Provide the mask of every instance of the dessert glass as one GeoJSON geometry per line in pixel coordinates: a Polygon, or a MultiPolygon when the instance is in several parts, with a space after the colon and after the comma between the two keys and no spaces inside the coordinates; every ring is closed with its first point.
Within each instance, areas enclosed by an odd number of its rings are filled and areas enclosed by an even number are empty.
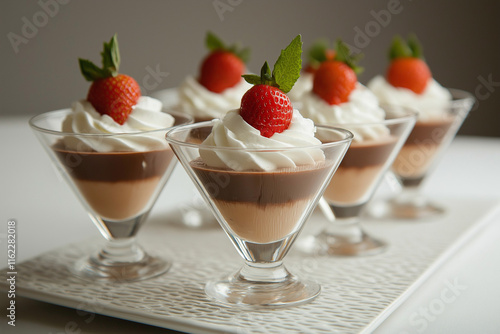
{"type": "MultiPolygon", "coordinates": [[[[82,258],[69,268],[71,272],[84,279],[108,281],[136,281],[156,276],[166,272],[171,267],[171,262],[148,254],[136,243],[136,235],[149,213],[170,175],[177,160],[168,145],[162,145],[163,138],[169,128],[131,133],[101,134],[88,134],[66,133],[61,131],[61,125],[68,114],[73,113],[70,108],[42,114],[31,118],[29,123],[36,136],[50,157],[53,164],[62,175],[83,205],[92,220],[106,240],[104,248],[96,254],[82,258]],[[111,148],[104,152],[92,151],[85,143],[99,143],[113,148],[113,142],[122,142],[145,136],[156,138],[153,142],[149,141],[147,149],[140,150],[111,148]],[[70,142],[78,149],[67,149],[65,144],[70,142]]],[[[174,126],[193,122],[189,116],[175,113],[170,113],[175,119],[174,126]]]]}
{"type": "Polygon", "coordinates": [[[354,133],[354,139],[340,166],[325,191],[319,206],[329,221],[323,230],[311,238],[305,238],[301,245],[302,250],[315,254],[323,254],[353,256],[376,254],[384,250],[386,246],[385,242],[371,236],[366,233],[361,226],[360,216],[364,208],[371,198],[408,136],[416,121],[417,112],[399,107],[381,106],[386,112],[385,120],[368,123],[338,124],[343,128],[350,130],[354,133]],[[356,133],[376,133],[383,129],[386,133],[374,139],[356,141],[356,133]]]}
{"type": "Polygon", "coordinates": [[[168,132],[166,138],[173,150],[223,229],[245,262],[242,268],[235,273],[207,283],[205,289],[206,295],[227,306],[256,307],[285,307],[304,303],[315,298],[320,293],[320,285],[314,282],[300,280],[289,272],[283,264],[283,260],[301,230],[304,223],[312,212],[327,184],[345,154],[352,139],[352,134],[345,130],[318,125],[316,135],[326,138],[321,144],[306,147],[264,148],[257,149],[220,147],[200,144],[212,130],[212,122],[203,122],[175,128],[168,132]],[[229,168],[217,168],[206,165],[199,156],[205,154],[215,154],[238,162],[248,157],[267,157],[281,154],[290,157],[294,155],[303,155],[304,150],[312,150],[323,154],[326,160],[305,165],[268,171],[250,170],[236,171],[229,168]]]}
{"type": "Polygon", "coordinates": [[[380,218],[411,219],[422,219],[431,218],[444,213],[445,209],[431,202],[420,193],[420,187],[426,177],[438,163],[474,104],[475,100],[472,94],[461,90],[449,89],[453,99],[443,111],[442,116],[428,121],[418,120],[392,166],[392,171],[402,185],[401,192],[391,199],[385,202],[376,202],[370,209],[370,214],[380,218]]]}

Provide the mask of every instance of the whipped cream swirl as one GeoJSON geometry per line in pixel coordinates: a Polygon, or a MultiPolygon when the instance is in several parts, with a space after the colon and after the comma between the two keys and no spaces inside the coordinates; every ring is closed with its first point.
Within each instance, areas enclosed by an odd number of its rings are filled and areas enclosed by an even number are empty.
{"type": "Polygon", "coordinates": [[[425,90],[420,95],[408,89],[399,87],[395,87],[388,83],[383,76],[379,75],[371,80],[368,84],[368,88],[376,95],[380,102],[403,107],[410,107],[419,112],[418,120],[430,120],[439,118],[446,114],[449,103],[452,99],[451,93],[432,78],[429,81],[425,90]]]}
{"type": "Polygon", "coordinates": [[[72,104],[72,111],[64,120],[62,126],[62,131],[66,133],[83,134],[101,134],[105,135],[116,134],[122,134],[119,136],[64,136],[64,143],[67,149],[81,151],[115,152],[120,151],[141,151],[158,149],[167,147],[164,137],[165,132],[161,131],[151,132],[140,134],[141,132],[157,130],[171,127],[174,123],[174,118],[169,114],[162,112],[162,103],[158,100],[146,96],[142,96],[134,107],[127,120],[123,125],[117,123],[109,115],[102,115],[95,110],[91,103],[86,100],[77,101],[72,104]]]}
{"type": "Polygon", "coordinates": [[[222,118],[227,111],[233,109],[240,107],[242,97],[252,86],[243,79],[236,85],[227,89],[220,93],[215,93],[208,90],[203,86],[192,76],[188,76],[178,88],[178,95],[179,101],[178,106],[179,110],[188,114],[196,118],[208,120],[209,119],[222,118]]]}
{"type": "Polygon", "coordinates": [[[360,83],[357,83],[356,87],[351,93],[348,101],[339,105],[330,105],[311,91],[305,94],[302,99],[302,107],[301,111],[304,116],[310,118],[317,124],[322,124],[336,126],[345,124],[349,125],[349,129],[354,135],[353,142],[359,142],[367,140],[372,140],[389,135],[390,131],[384,124],[376,124],[385,120],[385,112],[379,105],[378,99],[373,93],[360,83]],[[361,124],[358,126],[353,124],[361,124]]]}
{"type": "Polygon", "coordinates": [[[260,170],[269,171],[281,168],[291,168],[302,165],[309,165],[326,160],[323,151],[318,148],[311,148],[309,146],[320,145],[321,141],[314,137],[315,127],[312,121],[303,117],[298,110],[294,110],[289,128],[281,133],[276,133],[269,138],[260,135],[260,131],[248,124],[239,114],[239,109],[228,111],[222,120],[218,119],[214,121],[212,132],[202,144],[223,148],[270,149],[266,152],[231,149],[227,150],[207,149],[200,148],[200,155],[203,161],[210,167],[223,168],[229,168],[237,171],[250,170],[260,170]],[[272,151],[273,148],[286,148],[305,147],[301,149],[272,151]]]}

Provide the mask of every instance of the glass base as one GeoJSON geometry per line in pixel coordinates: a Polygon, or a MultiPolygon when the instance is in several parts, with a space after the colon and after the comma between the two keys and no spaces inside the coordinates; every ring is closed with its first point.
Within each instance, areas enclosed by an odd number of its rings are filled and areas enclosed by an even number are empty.
{"type": "MultiPolygon", "coordinates": [[[[208,296],[224,306],[231,307],[254,308],[285,308],[300,305],[311,301],[320,294],[321,288],[319,284],[311,281],[303,281],[291,274],[282,265],[277,269],[285,274],[283,278],[279,272],[277,275],[279,278],[264,274],[261,280],[254,280],[246,278],[244,273],[248,266],[245,267],[232,276],[224,277],[222,279],[208,282],[205,287],[205,291],[208,296]]],[[[276,274],[276,268],[270,270],[276,274]]],[[[269,271],[265,269],[262,271],[269,271]]]]}
{"type": "Polygon", "coordinates": [[[384,242],[368,235],[362,231],[360,236],[354,239],[351,237],[327,233],[324,231],[315,236],[312,236],[299,242],[299,246],[301,250],[307,253],[315,255],[355,256],[366,256],[379,254],[386,250],[387,244],[384,242]]]}
{"type": "Polygon", "coordinates": [[[115,264],[108,263],[104,264],[95,257],[86,257],[76,262],[70,269],[72,273],[81,278],[92,281],[123,282],[140,281],[161,275],[168,271],[171,266],[171,263],[163,259],[145,254],[145,255],[140,261],[134,262],[115,263],[115,264]]]}
{"type": "Polygon", "coordinates": [[[374,218],[381,219],[391,219],[395,220],[399,219],[406,220],[421,220],[432,219],[442,215],[447,211],[442,207],[427,201],[406,201],[390,200],[384,202],[380,201],[372,204],[367,211],[368,215],[374,218]]]}

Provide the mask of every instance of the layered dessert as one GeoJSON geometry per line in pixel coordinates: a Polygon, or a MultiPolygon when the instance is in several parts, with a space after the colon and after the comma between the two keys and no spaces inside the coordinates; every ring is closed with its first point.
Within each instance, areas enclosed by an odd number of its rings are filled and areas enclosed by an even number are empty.
{"type": "Polygon", "coordinates": [[[315,127],[312,121],[303,117],[298,110],[294,110],[285,92],[289,91],[300,74],[300,37],[299,35],[283,53],[276,63],[272,73],[266,61],[261,71],[261,76],[248,75],[244,78],[254,85],[242,98],[240,108],[229,111],[223,119],[215,120],[210,134],[203,142],[199,149],[200,158],[191,161],[190,166],[208,193],[218,212],[224,219],[231,234],[247,242],[265,244],[280,241],[298,230],[306,213],[306,208],[316,198],[326,178],[332,170],[332,163],[325,159],[325,154],[317,147],[322,143],[315,136],[315,127]],[[283,76],[276,77],[273,73],[287,69],[283,76]]]}
{"type": "MultiPolygon", "coordinates": [[[[200,150],[200,158],[191,162],[191,166],[200,180],[207,188],[213,201],[233,232],[244,240],[256,243],[268,243],[283,239],[296,230],[306,207],[314,197],[331,169],[331,164],[326,162],[323,152],[318,149],[293,150],[289,152],[266,152],[252,153],[246,152],[206,151],[200,150]],[[217,186],[216,180],[223,180],[223,186],[217,186]]],[[[298,110],[294,110],[289,127],[281,133],[276,133],[267,139],[241,117],[240,110],[234,110],[227,113],[223,120],[217,120],[213,127],[213,131],[203,144],[217,146],[221,142],[226,147],[260,148],[264,147],[275,148],[318,145],[320,141],[314,137],[314,126],[312,121],[303,118],[298,110]]]]}
{"type": "Polygon", "coordinates": [[[377,98],[371,91],[357,81],[356,73],[360,69],[354,64],[354,60],[349,54],[349,49],[339,40],[336,45],[337,53],[333,60],[324,61],[316,71],[312,90],[305,94],[302,99],[302,112],[304,116],[310,118],[317,124],[345,127],[353,133],[354,137],[350,147],[328,187],[323,195],[329,203],[333,203],[337,206],[351,206],[365,203],[374,189],[397,142],[397,138],[391,135],[389,128],[383,124],[387,114],[380,106],[377,98]]]}
{"type": "Polygon", "coordinates": [[[415,37],[411,36],[407,42],[396,36],[390,48],[390,64],[385,77],[380,75],[373,78],[368,84],[369,89],[377,96],[381,103],[398,106],[412,108],[420,113],[414,128],[400,152],[393,165],[393,170],[404,179],[419,179],[425,174],[441,146],[443,140],[454,122],[454,116],[449,113],[449,109],[452,96],[450,92],[439,84],[432,76],[427,64],[423,61],[421,47],[415,37]]]}
{"type": "Polygon", "coordinates": [[[128,75],[118,74],[119,58],[116,34],[109,43],[105,43],[103,54],[103,67],[99,68],[87,60],[80,59],[80,68],[85,78],[92,82],[86,99],[73,103],[71,110],[62,122],[61,129],[64,135],[52,148],[61,162],[65,167],[74,185],[91,210],[106,221],[119,221],[134,218],[149,208],[150,201],[154,201],[154,194],[158,193],[158,187],[173,157],[172,151],[164,141],[165,129],[174,125],[175,118],[162,111],[162,103],[155,99],[142,96],[137,82],[128,75]]]}
{"type": "Polygon", "coordinates": [[[205,44],[210,53],[203,59],[201,64],[198,77],[191,76],[187,76],[178,88],[178,97],[179,101],[176,109],[192,116],[195,122],[205,121],[223,117],[228,110],[234,109],[239,107],[242,96],[251,86],[241,77],[246,71],[245,63],[248,61],[249,52],[248,48],[241,49],[238,45],[227,45],[220,39],[212,33],[207,33],[205,44]]]}

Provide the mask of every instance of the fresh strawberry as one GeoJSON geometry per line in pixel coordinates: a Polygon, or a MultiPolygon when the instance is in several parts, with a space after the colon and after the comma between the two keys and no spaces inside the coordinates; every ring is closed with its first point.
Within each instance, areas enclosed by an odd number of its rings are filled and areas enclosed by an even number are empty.
{"type": "Polygon", "coordinates": [[[358,57],[351,56],[348,48],[343,42],[339,40],[336,45],[336,54],[334,59],[323,61],[315,73],[313,83],[313,92],[320,97],[326,102],[331,105],[336,105],[347,102],[351,93],[355,89],[357,82],[357,77],[356,73],[362,70],[354,64],[358,57]]]}
{"type": "Polygon", "coordinates": [[[241,102],[240,113],[241,117],[249,124],[260,131],[261,135],[268,138],[276,133],[280,133],[289,128],[293,113],[293,107],[286,93],[290,91],[293,86],[300,75],[302,45],[301,36],[299,35],[292,41],[288,47],[283,50],[275,64],[272,72],[267,62],[265,62],[261,70],[261,75],[244,75],[245,81],[255,85],[244,94],[241,102]]]}
{"type": "Polygon", "coordinates": [[[278,88],[264,84],[260,84],[254,86],[246,92],[242,98],[241,105],[240,114],[245,121],[252,126],[260,131],[261,135],[269,138],[275,133],[280,133],[288,128],[292,118],[293,112],[293,108],[287,95],[278,88]]]}
{"type": "Polygon", "coordinates": [[[307,63],[304,69],[304,72],[314,74],[319,67],[322,62],[329,60],[333,60],[336,55],[336,51],[330,48],[329,47],[329,41],[322,39],[313,43],[308,52],[307,63]]]}
{"type": "Polygon", "coordinates": [[[102,68],[100,68],[88,60],[83,59],[79,59],[80,70],[87,81],[91,81],[92,83],[88,92],[87,99],[99,113],[108,115],[121,125],[125,123],[141,95],[139,84],[132,77],[122,74],[118,74],[118,70],[120,61],[117,38],[115,33],[109,43],[104,43],[104,49],[102,53],[102,68]]]}
{"type": "Polygon", "coordinates": [[[210,52],[203,61],[201,67],[199,80],[200,84],[209,90],[216,93],[220,93],[229,88],[234,86],[239,83],[244,72],[246,63],[249,53],[249,48],[239,50],[239,46],[227,46],[217,37],[213,34],[209,32],[206,39],[206,45],[210,52]]]}
{"type": "Polygon", "coordinates": [[[401,37],[397,36],[394,39],[389,52],[390,63],[386,75],[387,80],[392,86],[405,88],[411,90],[417,94],[423,93],[428,83],[432,77],[430,69],[423,59],[422,48],[415,36],[410,36],[406,43],[401,37]]]}

